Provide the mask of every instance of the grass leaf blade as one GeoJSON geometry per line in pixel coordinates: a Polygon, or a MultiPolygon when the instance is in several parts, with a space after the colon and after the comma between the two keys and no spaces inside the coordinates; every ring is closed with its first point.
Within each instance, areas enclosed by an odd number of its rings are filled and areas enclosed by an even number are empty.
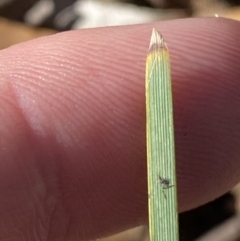
{"type": "Polygon", "coordinates": [[[177,191],[176,170],[175,158],[174,135],[173,114],[171,81],[170,62],[169,53],[165,42],[160,34],[154,29],[153,29],[146,65],[146,99],[147,133],[147,154],[148,176],[149,213],[149,221],[150,241],[175,241],[179,240],[178,229],[177,191]]]}

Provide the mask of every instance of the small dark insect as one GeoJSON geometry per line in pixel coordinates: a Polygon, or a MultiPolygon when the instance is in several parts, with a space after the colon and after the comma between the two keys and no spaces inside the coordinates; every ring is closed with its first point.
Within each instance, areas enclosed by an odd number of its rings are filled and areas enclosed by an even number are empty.
{"type": "Polygon", "coordinates": [[[163,177],[159,176],[160,182],[164,190],[165,189],[172,187],[174,185],[170,185],[170,179],[166,178],[161,178],[163,177]]]}

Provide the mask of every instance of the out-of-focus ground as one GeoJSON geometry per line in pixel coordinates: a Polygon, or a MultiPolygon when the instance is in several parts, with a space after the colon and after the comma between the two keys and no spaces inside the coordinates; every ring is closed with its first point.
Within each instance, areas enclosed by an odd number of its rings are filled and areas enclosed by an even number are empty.
{"type": "MultiPolygon", "coordinates": [[[[0,0],[0,34],[5,37],[0,38],[0,49],[6,48],[17,43],[43,36],[53,34],[59,31],[91,27],[130,24],[190,17],[203,17],[207,16],[224,17],[240,21],[240,0],[118,0],[23,0],[0,0]]],[[[183,213],[179,215],[180,235],[180,241],[240,241],[240,184],[230,192],[210,203],[196,209],[183,213]]],[[[141,226],[110,237],[101,239],[101,241],[149,241],[148,226],[141,226]]]]}
{"type": "Polygon", "coordinates": [[[140,23],[190,17],[214,16],[219,17],[223,17],[240,20],[240,0],[0,0],[0,33],[5,37],[0,39],[0,50],[13,44],[41,36],[51,34],[57,31],[94,27],[119,25],[140,23]]]}

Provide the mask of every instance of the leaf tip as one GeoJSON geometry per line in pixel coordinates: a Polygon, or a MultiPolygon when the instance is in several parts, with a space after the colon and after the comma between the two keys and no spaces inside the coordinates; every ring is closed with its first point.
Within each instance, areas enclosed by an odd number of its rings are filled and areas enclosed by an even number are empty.
{"type": "Polygon", "coordinates": [[[164,40],[163,36],[154,28],[153,28],[150,42],[149,49],[149,53],[151,52],[160,51],[165,49],[166,51],[167,47],[166,42],[164,40]]]}

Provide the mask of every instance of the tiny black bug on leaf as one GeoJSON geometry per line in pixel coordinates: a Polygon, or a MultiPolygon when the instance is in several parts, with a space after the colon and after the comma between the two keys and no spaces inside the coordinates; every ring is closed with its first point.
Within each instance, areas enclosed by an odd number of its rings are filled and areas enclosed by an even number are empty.
{"type": "Polygon", "coordinates": [[[169,185],[171,184],[170,179],[166,178],[161,178],[163,177],[159,176],[160,182],[164,190],[165,189],[172,187],[174,185],[169,185]]]}

